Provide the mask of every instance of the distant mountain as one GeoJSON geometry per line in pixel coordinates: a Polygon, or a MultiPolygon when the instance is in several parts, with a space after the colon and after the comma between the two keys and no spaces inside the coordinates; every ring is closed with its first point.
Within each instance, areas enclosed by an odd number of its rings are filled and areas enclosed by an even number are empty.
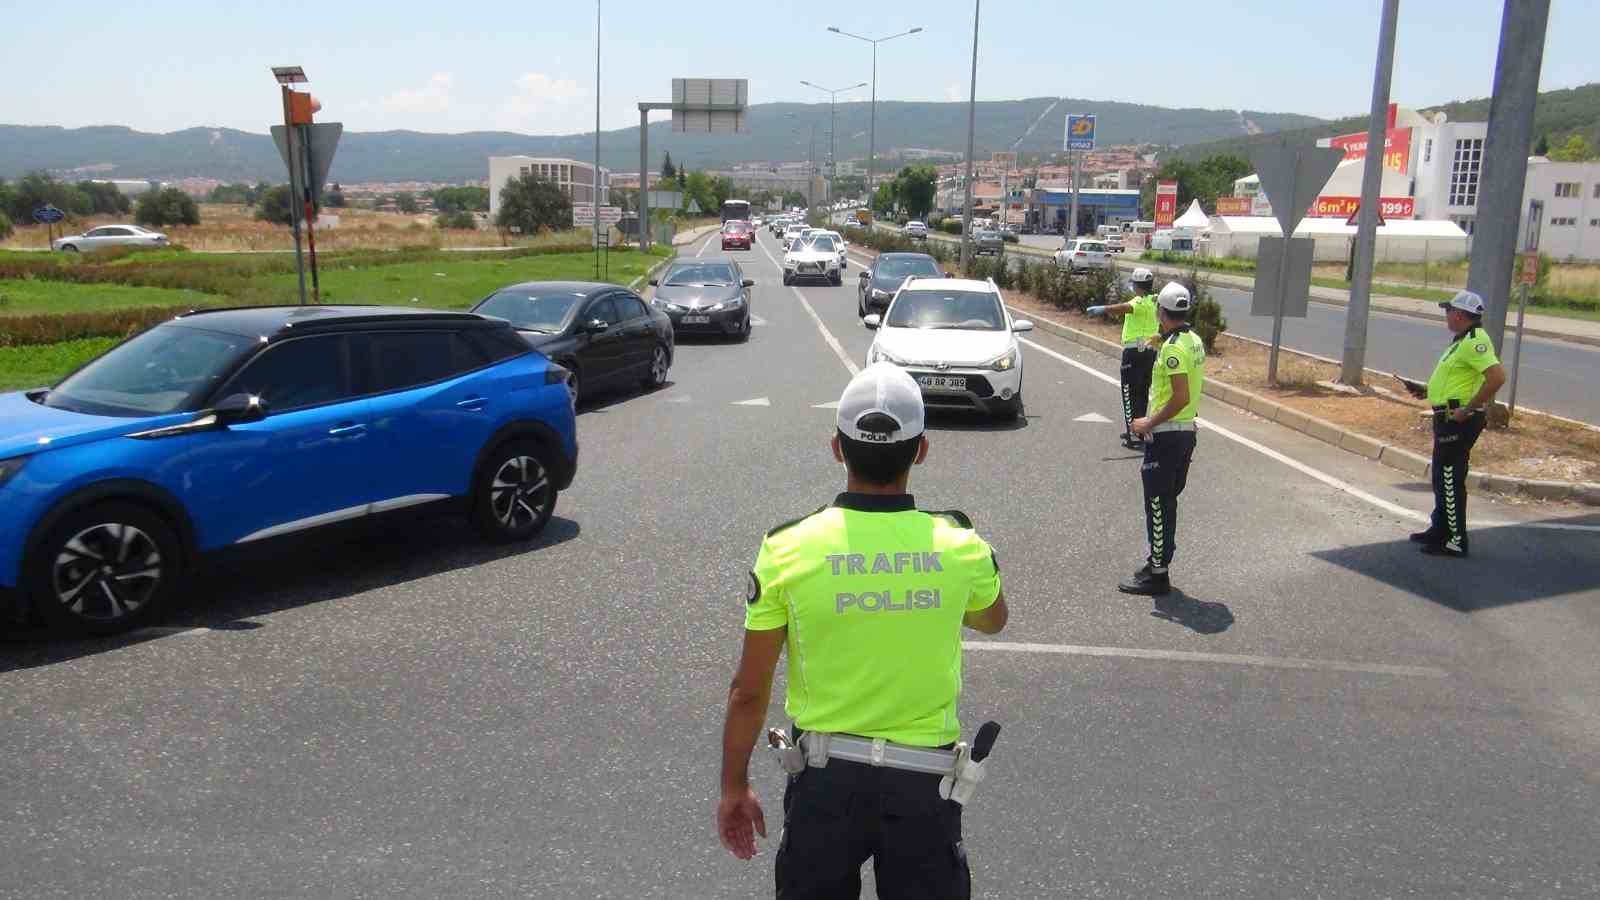
{"type": "MultiPolygon", "coordinates": [[[[165,134],[142,133],[118,125],[76,128],[0,125],[0,177],[14,177],[37,168],[59,172],[95,167],[95,177],[171,179],[195,176],[237,181],[285,181],[282,164],[269,136],[230,129],[196,128],[165,134]]],[[[1309,116],[1237,110],[1174,109],[1136,104],[1069,99],[1037,98],[977,104],[978,158],[1008,147],[1038,122],[1017,149],[1024,154],[1059,151],[1067,112],[1097,113],[1100,145],[1139,143],[1179,145],[1315,125],[1321,121],[1309,116]]],[[[400,181],[456,182],[487,177],[487,156],[521,154],[589,159],[593,154],[593,134],[534,136],[503,132],[448,134],[395,131],[344,134],[329,178],[343,182],[400,181]]],[[[659,170],[663,151],[671,151],[674,160],[700,170],[751,161],[827,158],[830,111],[826,104],[771,103],[752,106],[748,112],[749,134],[729,136],[678,134],[665,122],[650,125],[650,170],[659,170]]],[[[962,152],[966,147],[967,109],[965,102],[878,102],[876,147],[881,155],[899,147],[962,152]]],[[[837,105],[835,153],[841,160],[867,157],[870,104],[856,101],[837,105]]],[[[601,132],[601,163],[617,171],[638,169],[638,128],[601,132]]]]}
{"type": "MultiPolygon", "coordinates": [[[[1581,133],[1595,146],[1600,146],[1600,82],[1574,88],[1543,92],[1538,95],[1533,135],[1534,143],[1541,136],[1548,136],[1554,146],[1559,144],[1558,136],[1581,133]]],[[[1312,143],[1318,138],[1365,131],[1369,123],[1365,115],[1324,122],[1310,127],[1286,129],[1274,133],[1230,138],[1202,143],[1189,143],[1161,157],[1194,161],[1218,154],[1247,155],[1252,147],[1267,140],[1287,139],[1293,142],[1312,143]]],[[[1489,97],[1422,108],[1424,112],[1443,111],[1451,122],[1487,121],[1490,103],[1489,97]]]]}

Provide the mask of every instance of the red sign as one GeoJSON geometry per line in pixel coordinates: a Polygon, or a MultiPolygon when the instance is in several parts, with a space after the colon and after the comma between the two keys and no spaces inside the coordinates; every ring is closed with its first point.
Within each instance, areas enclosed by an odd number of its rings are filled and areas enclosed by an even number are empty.
{"type": "Polygon", "coordinates": [[[1174,181],[1159,181],[1157,187],[1154,216],[1156,228],[1171,228],[1176,218],[1178,183],[1174,181]]]}
{"type": "MultiPolygon", "coordinates": [[[[1360,198],[1351,196],[1320,196],[1308,212],[1312,217],[1327,218],[1349,218],[1357,213],[1360,203],[1360,198]]],[[[1409,197],[1385,197],[1380,199],[1379,213],[1381,219],[1408,219],[1414,217],[1414,199],[1409,197]]]]}
{"type": "Polygon", "coordinates": [[[1251,216],[1253,200],[1249,197],[1218,197],[1216,201],[1216,216],[1251,216]]]}
{"type": "MultiPolygon", "coordinates": [[[[1412,132],[1411,128],[1389,128],[1386,133],[1384,151],[1384,168],[1403,174],[1408,173],[1412,132]]],[[[1367,133],[1360,133],[1343,135],[1330,139],[1330,146],[1344,150],[1346,160],[1361,159],[1367,157],[1367,133]]]]}
{"type": "Polygon", "coordinates": [[[1524,252],[1522,256],[1521,264],[1520,283],[1531,286],[1536,285],[1539,273],[1540,263],[1539,254],[1535,252],[1524,252]]]}

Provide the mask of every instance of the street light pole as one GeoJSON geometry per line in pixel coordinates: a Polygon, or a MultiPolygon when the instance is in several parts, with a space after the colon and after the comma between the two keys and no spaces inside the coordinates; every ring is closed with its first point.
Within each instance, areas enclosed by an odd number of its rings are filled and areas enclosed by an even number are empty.
{"type": "Polygon", "coordinates": [[[1363,167],[1362,191],[1358,215],[1340,380],[1344,385],[1362,385],[1367,338],[1370,299],[1374,267],[1376,231],[1380,211],[1381,183],[1387,154],[1378,150],[1386,145],[1387,114],[1391,85],[1399,0],[1384,0],[1380,21],[1380,33],[1369,117],[1366,158],[1363,167]]]}
{"type": "Polygon", "coordinates": [[[973,41],[970,96],[969,101],[969,125],[965,167],[966,177],[962,234],[961,259],[963,270],[971,265],[971,223],[973,200],[973,158],[975,151],[975,109],[979,14],[981,9],[981,0],[975,0],[973,41]]]}
{"type": "Polygon", "coordinates": [[[897,38],[918,33],[923,30],[920,26],[911,28],[907,31],[880,38],[870,38],[845,31],[835,26],[829,26],[827,30],[833,33],[863,41],[872,45],[872,56],[871,105],[869,121],[869,158],[866,184],[869,207],[873,197],[875,169],[875,124],[877,48],[878,44],[897,38]]]}
{"type": "Polygon", "coordinates": [[[833,89],[827,88],[805,80],[801,80],[801,84],[829,94],[830,98],[830,120],[828,166],[829,188],[829,200],[831,201],[836,188],[836,171],[837,163],[835,141],[836,122],[835,107],[837,94],[866,86],[866,83],[859,83],[846,88],[833,89]]]}

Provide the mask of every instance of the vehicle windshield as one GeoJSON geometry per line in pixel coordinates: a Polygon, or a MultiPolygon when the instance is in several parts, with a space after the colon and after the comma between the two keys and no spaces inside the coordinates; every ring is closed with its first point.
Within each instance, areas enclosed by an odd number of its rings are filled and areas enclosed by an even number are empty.
{"type": "Polygon", "coordinates": [[[554,333],[560,331],[574,308],[587,294],[570,290],[534,290],[513,288],[499,291],[475,307],[474,312],[504,319],[520,330],[554,333]]]}
{"type": "Polygon", "coordinates": [[[837,248],[832,238],[824,235],[815,237],[810,244],[811,248],[818,251],[835,252],[837,248]]]}
{"type": "Polygon", "coordinates": [[[722,230],[726,233],[735,234],[743,234],[748,230],[746,225],[741,222],[729,222],[724,225],[722,230]]]}
{"type": "Polygon", "coordinates": [[[202,399],[258,343],[258,339],[206,330],[177,323],[165,323],[119,345],[66,379],[46,396],[44,406],[95,415],[136,417],[174,413],[202,399]]]}
{"type": "Polygon", "coordinates": [[[731,266],[724,264],[702,264],[682,264],[671,269],[662,281],[663,285],[674,286],[693,285],[726,286],[734,283],[735,277],[731,266]]]}
{"type": "Polygon", "coordinates": [[[887,327],[926,329],[958,329],[988,331],[1004,330],[1004,318],[1001,308],[994,295],[986,292],[958,290],[920,290],[901,292],[888,311],[887,327]]]}
{"type": "Polygon", "coordinates": [[[934,260],[928,257],[889,257],[881,260],[878,266],[877,272],[880,276],[893,277],[904,277],[909,275],[930,276],[938,277],[940,273],[934,260]]]}

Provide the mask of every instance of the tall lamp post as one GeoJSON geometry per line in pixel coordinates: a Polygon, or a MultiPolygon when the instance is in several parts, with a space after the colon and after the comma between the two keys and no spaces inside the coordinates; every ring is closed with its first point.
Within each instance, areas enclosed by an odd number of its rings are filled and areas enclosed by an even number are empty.
{"type": "Polygon", "coordinates": [[[829,94],[830,100],[829,152],[827,165],[829,182],[828,199],[831,203],[836,189],[836,169],[835,142],[836,120],[835,114],[836,98],[838,93],[854,90],[868,85],[864,82],[840,89],[830,89],[802,79],[801,84],[829,94]]]}
{"type": "Polygon", "coordinates": [[[833,33],[870,43],[873,49],[872,76],[872,93],[869,132],[869,158],[866,184],[869,206],[873,197],[875,165],[875,121],[877,50],[878,44],[897,38],[922,32],[922,27],[913,27],[907,31],[880,38],[871,38],[847,32],[835,26],[830,26],[826,29],[833,33]]]}

